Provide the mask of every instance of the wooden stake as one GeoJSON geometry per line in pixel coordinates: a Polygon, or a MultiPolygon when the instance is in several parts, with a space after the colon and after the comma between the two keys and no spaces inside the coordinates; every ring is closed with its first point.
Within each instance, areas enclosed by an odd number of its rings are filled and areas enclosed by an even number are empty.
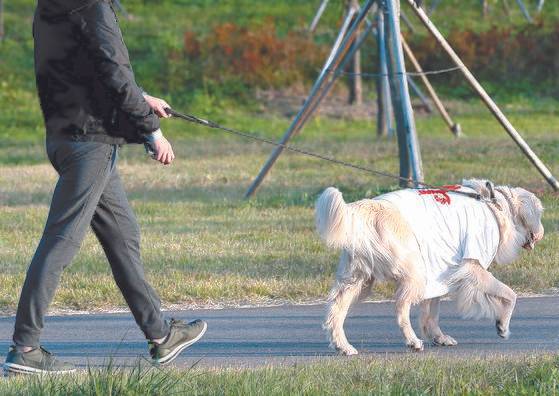
{"type": "MultiPolygon", "coordinates": [[[[361,105],[363,102],[363,93],[361,71],[361,54],[359,49],[355,49],[353,57],[349,69],[351,74],[348,80],[349,84],[349,92],[348,103],[350,104],[361,105]]],[[[359,9],[359,5],[358,0],[349,0],[347,3],[347,14],[355,14],[359,9]]],[[[361,32],[358,30],[357,35],[361,32]]]]}
{"type": "Polygon", "coordinates": [[[431,84],[427,77],[423,74],[423,70],[421,66],[415,57],[403,36],[402,37],[402,43],[406,56],[412,64],[416,72],[419,73],[419,76],[426,88],[433,101],[434,104],[443,119],[448,126],[451,131],[455,136],[459,136],[461,132],[460,125],[454,122],[451,118],[431,84]]]}
{"type": "Polygon", "coordinates": [[[545,165],[532,150],[484,89],[465,65],[443,36],[434,25],[422,9],[416,5],[414,0],[408,0],[409,4],[424,25],[446,52],[452,60],[460,69],[466,80],[486,105],[499,122],[525,155],[532,163],[551,186],[554,190],[559,191],[559,183],[545,165]]]}
{"type": "Polygon", "coordinates": [[[309,30],[311,33],[315,31],[318,24],[325,10],[329,0],[323,0],[320,5],[315,16],[312,21],[310,27],[309,25],[309,30]]]}
{"type": "Polygon", "coordinates": [[[393,128],[393,111],[391,103],[390,85],[388,78],[388,73],[386,47],[384,19],[384,14],[382,11],[377,14],[377,47],[379,63],[379,75],[377,78],[377,105],[378,110],[377,119],[377,136],[392,136],[394,132],[393,128]]]}
{"type": "Polygon", "coordinates": [[[482,14],[483,18],[485,18],[487,17],[489,13],[489,9],[488,0],[481,0],[482,8],[482,14]]]}

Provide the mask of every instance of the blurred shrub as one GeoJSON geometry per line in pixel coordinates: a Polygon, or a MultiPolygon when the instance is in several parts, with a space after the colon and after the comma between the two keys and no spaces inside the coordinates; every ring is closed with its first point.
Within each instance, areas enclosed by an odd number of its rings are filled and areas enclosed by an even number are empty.
{"type": "MultiPolygon", "coordinates": [[[[526,25],[522,27],[494,27],[489,30],[481,32],[474,32],[470,30],[459,31],[455,30],[448,35],[448,41],[466,64],[479,79],[521,90],[532,87],[543,93],[557,95],[559,78],[559,23],[551,29],[545,29],[540,25],[526,25]]],[[[411,45],[419,60],[425,70],[433,70],[448,67],[450,62],[447,56],[431,38],[410,37],[411,45]]],[[[463,83],[463,79],[460,73],[451,73],[437,77],[437,81],[444,81],[454,86],[463,83]]]]}
{"type": "Polygon", "coordinates": [[[286,87],[310,81],[317,75],[317,71],[322,65],[328,53],[328,47],[316,44],[307,34],[299,32],[290,32],[283,36],[279,36],[272,21],[251,28],[241,27],[233,23],[226,23],[215,26],[207,33],[203,35],[190,31],[184,32],[184,47],[180,50],[171,50],[168,56],[168,84],[173,88],[181,86],[190,91],[203,90],[226,95],[242,95],[252,88],[275,88],[286,87]]]}
{"type": "MultiPolygon", "coordinates": [[[[177,94],[203,92],[207,95],[240,99],[248,96],[253,88],[274,89],[312,83],[326,58],[330,46],[326,44],[318,44],[305,32],[290,32],[282,36],[277,34],[273,21],[269,20],[265,24],[249,27],[241,27],[233,23],[218,24],[204,34],[188,31],[184,33],[184,42],[182,48],[173,47],[168,53],[166,61],[167,77],[164,89],[177,94]]],[[[559,24],[552,28],[535,25],[526,25],[522,27],[494,27],[487,31],[455,30],[448,35],[448,40],[475,75],[495,92],[526,93],[535,90],[540,94],[559,95],[559,24]]],[[[436,70],[452,66],[448,57],[432,38],[415,35],[409,38],[412,48],[425,70],[436,70]]],[[[449,93],[459,96],[468,96],[463,78],[459,72],[455,72],[431,77],[435,84],[443,87],[449,93]]],[[[378,70],[374,43],[367,42],[364,52],[364,70],[374,72],[378,70]]]]}

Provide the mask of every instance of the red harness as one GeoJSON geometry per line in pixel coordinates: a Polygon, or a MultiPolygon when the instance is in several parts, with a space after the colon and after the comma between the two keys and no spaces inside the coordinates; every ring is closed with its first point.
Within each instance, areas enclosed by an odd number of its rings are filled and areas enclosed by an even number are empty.
{"type": "Polygon", "coordinates": [[[463,186],[459,185],[446,185],[441,187],[441,189],[421,189],[417,191],[421,195],[433,195],[435,200],[441,204],[446,205],[450,205],[451,199],[447,192],[459,190],[463,186]]]}

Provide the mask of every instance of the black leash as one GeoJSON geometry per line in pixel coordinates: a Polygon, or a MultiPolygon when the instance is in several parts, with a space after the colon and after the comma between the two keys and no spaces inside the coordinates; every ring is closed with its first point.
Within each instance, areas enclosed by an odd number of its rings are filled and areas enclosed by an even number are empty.
{"type": "MultiPolygon", "coordinates": [[[[222,126],[215,122],[197,117],[193,115],[180,113],[171,108],[166,108],[165,111],[171,116],[182,119],[189,122],[202,125],[214,129],[218,129],[228,133],[271,145],[282,148],[286,150],[337,164],[343,166],[374,174],[380,176],[410,183],[414,183],[412,180],[399,176],[339,160],[334,158],[308,151],[274,141],[263,137],[222,126]]],[[[417,189],[432,189],[447,193],[453,193],[462,195],[479,200],[483,200],[481,194],[465,191],[453,190],[438,186],[431,185],[423,182],[416,183],[421,186],[417,189]]]]}

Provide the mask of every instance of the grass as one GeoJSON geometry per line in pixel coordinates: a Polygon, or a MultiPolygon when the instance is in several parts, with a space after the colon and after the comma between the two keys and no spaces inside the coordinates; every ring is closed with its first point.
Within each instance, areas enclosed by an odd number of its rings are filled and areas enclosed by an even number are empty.
{"type": "MultiPolygon", "coordinates": [[[[269,148],[169,119],[164,123],[180,158],[170,167],[160,167],[146,158],[139,146],[123,148],[120,169],[143,232],[143,256],[148,275],[166,304],[233,304],[238,302],[301,301],[325,297],[333,277],[338,253],[324,247],[314,233],[313,206],[317,195],[328,185],[337,185],[349,201],[397,188],[395,182],[293,154],[283,155],[255,199],[248,201],[242,199],[245,190],[269,154],[269,148]]],[[[546,293],[559,286],[558,252],[558,199],[508,137],[488,115],[470,109],[456,115],[467,136],[459,140],[452,138],[438,117],[420,117],[418,121],[426,178],[431,184],[459,182],[462,177],[486,177],[498,183],[525,186],[538,192],[546,208],[544,223],[547,233],[544,240],[533,253],[526,253],[513,265],[491,267],[496,276],[521,293],[546,293]]],[[[56,175],[45,161],[42,145],[35,143],[29,146],[16,144],[21,153],[4,146],[0,150],[0,261],[3,271],[0,277],[0,305],[4,311],[14,311],[24,273],[41,233],[56,175]],[[16,165],[9,159],[17,155],[16,165]]],[[[293,143],[298,146],[385,171],[397,172],[397,148],[394,140],[376,140],[369,121],[349,121],[318,118],[293,143]]],[[[73,264],[65,273],[54,303],[57,308],[89,309],[121,307],[124,303],[112,281],[109,268],[98,244],[90,234],[73,264]]],[[[521,130],[535,150],[557,175],[559,169],[556,160],[559,154],[559,116],[555,113],[509,109],[513,123],[521,130]]],[[[277,138],[290,120],[274,116],[262,116],[232,111],[218,119],[231,126],[249,129],[277,138]]],[[[376,297],[389,297],[392,288],[383,285],[376,297]]]]}
{"type": "Polygon", "coordinates": [[[106,395],[110,394],[135,395],[159,395],[178,394],[201,395],[327,395],[351,394],[356,395],[487,395],[557,395],[559,391],[559,357],[550,355],[524,356],[520,357],[448,358],[408,355],[401,357],[380,358],[374,356],[354,359],[333,359],[327,362],[297,365],[290,367],[270,367],[255,369],[214,369],[194,368],[184,371],[164,371],[139,365],[131,371],[112,366],[102,369],[91,369],[80,374],[55,377],[23,377],[6,379],[0,383],[0,390],[7,395],[106,395]]]}
{"type": "MultiPolygon", "coordinates": [[[[172,141],[179,158],[172,167],[163,168],[146,159],[140,147],[123,148],[120,169],[143,232],[143,255],[148,275],[166,304],[232,304],[240,302],[303,301],[324,297],[335,272],[337,252],[324,248],[313,231],[313,203],[320,191],[331,184],[339,187],[349,201],[395,189],[397,183],[289,153],[282,156],[255,200],[243,201],[242,196],[270,152],[270,148],[174,120],[164,122],[163,130],[172,141]]],[[[6,38],[0,45],[0,235],[0,311],[7,313],[14,311],[24,273],[40,237],[56,175],[46,161],[43,145],[44,129],[33,82],[32,38],[29,33],[34,1],[20,0],[6,3],[6,38]]],[[[558,235],[558,199],[488,113],[477,104],[459,102],[451,110],[467,136],[459,140],[453,139],[438,117],[419,117],[417,121],[427,182],[432,184],[458,182],[464,177],[485,177],[504,184],[522,185],[537,191],[547,208],[544,218],[547,236],[535,253],[525,255],[514,265],[494,268],[496,275],[522,293],[544,293],[559,287],[559,270],[556,266],[558,235]]],[[[195,0],[191,1],[161,1],[154,7],[135,0],[125,4],[136,19],[122,22],[139,80],[146,88],[162,86],[158,63],[173,48],[182,46],[182,33],[186,30],[204,31],[214,24],[232,20],[243,26],[262,23],[272,16],[279,31],[304,27],[313,15],[316,5],[293,0],[273,2],[195,0]]],[[[398,173],[396,141],[375,139],[373,120],[349,120],[318,117],[292,142],[298,146],[388,172],[398,173]]],[[[125,305],[112,281],[108,265],[97,243],[90,234],[70,268],[65,273],[54,303],[54,308],[101,309],[120,307],[125,305]]],[[[233,98],[216,98],[204,92],[182,98],[172,86],[165,98],[182,109],[230,126],[278,139],[291,120],[258,103],[239,103],[233,98]]],[[[554,173],[559,173],[559,116],[556,99],[543,99],[533,94],[506,98],[504,111],[554,173]]],[[[479,17],[480,7],[445,0],[433,18],[446,33],[456,27],[480,30],[505,21],[498,8],[485,23],[479,17]]],[[[341,10],[338,4],[328,8],[322,28],[335,25],[341,10]]],[[[559,6],[549,1],[543,18],[557,20],[559,6]]],[[[509,22],[521,26],[524,22],[514,6],[509,22]]],[[[392,288],[383,285],[376,296],[389,297],[392,288]]],[[[321,32],[318,36],[330,42],[335,30],[321,32]]]]}

